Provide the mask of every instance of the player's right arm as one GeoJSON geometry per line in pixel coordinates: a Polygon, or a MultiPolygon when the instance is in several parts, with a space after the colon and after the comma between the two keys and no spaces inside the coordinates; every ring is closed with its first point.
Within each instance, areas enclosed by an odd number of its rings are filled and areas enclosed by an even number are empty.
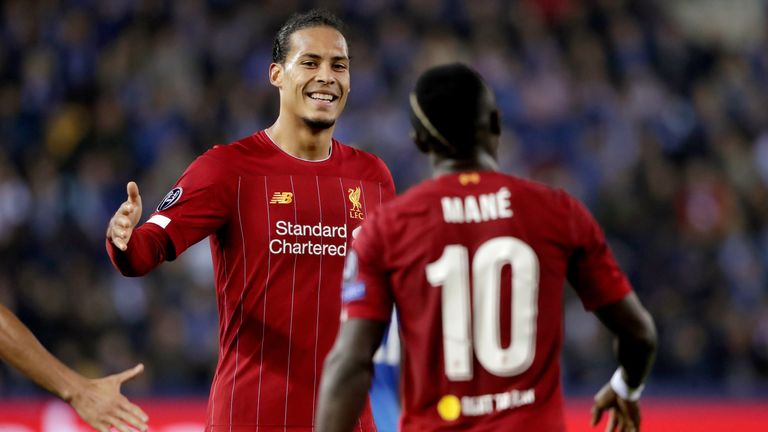
{"type": "Polygon", "coordinates": [[[64,365],[45,349],[24,324],[19,321],[11,311],[0,305],[0,358],[21,372],[27,377],[42,387],[69,403],[76,411],[81,418],[98,431],[107,432],[112,426],[123,432],[127,432],[129,426],[143,431],[147,430],[148,416],[137,406],[128,401],[119,391],[122,383],[135,377],[143,371],[143,365],[139,365],[129,370],[100,379],[88,379],[64,365]]]}
{"type": "Polygon", "coordinates": [[[125,276],[143,276],[164,261],[174,259],[190,246],[215,232],[228,222],[235,207],[238,178],[226,161],[219,159],[220,150],[213,149],[195,160],[187,169],[149,219],[142,226],[137,226],[142,214],[142,202],[136,182],[129,182],[127,186],[127,198],[118,209],[110,221],[106,233],[106,249],[114,266],[125,276]]]}
{"type": "Polygon", "coordinates": [[[117,269],[125,276],[141,276],[147,273],[166,259],[166,249],[167,241],[160,232],[155,232],[147,230],[134,236],[134,232],[142,215],[142,202],[137,183],[132,181],[127,184],[127,200],[122,203],[109,222],[106,233],[107,241],[106,247],[111,260],[117,269]]]}

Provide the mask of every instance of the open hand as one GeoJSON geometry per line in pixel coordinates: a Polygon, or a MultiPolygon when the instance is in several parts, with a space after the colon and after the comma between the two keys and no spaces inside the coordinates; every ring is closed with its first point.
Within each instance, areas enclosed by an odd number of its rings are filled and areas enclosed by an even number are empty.
{"type": "Polygon", "coordinates": [[[110,221],[108,227],[106,235],[109,240],[122,251],[126,251],[133,230],[138,223],[140,219],[142,211],[142,203],[137,184],[132,181],[127,184],[127,199],[119,208],[110,221]]]}
{"type": "Polygon", "coordinates": [[[113,427],[122,432],[130,432],[130,427],[146,432],[148,418],[147,414],[121,394],[120,389],[122,383],[135,377],[142,372],[144,368],[143,364],[139,364],[134,367],[117,374],[98,379],[86,379],[74,393],[69,403],[83,420],[99,432],[108,432],[113,427]]]}
{"type": "Polygon", "coordinates": [[[597,394],[594,398],[595,402],[592,408],[592,427],[596,426],[600,421],[605,411],[610,411],[610,417],[606,428],[606,432],[639,432],[640,428],[640,416],[639,407],[637,403],[620,398],[611,387],[610,384],[606,384],[597,394]]]}

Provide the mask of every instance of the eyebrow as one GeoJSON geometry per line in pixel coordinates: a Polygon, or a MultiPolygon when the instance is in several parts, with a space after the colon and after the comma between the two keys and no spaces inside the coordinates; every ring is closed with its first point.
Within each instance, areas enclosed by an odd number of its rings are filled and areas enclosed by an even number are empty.
{"type": "MultiPolygon", "coordinates": [[[[321,60],[322,56],[312,53],[306,53],[301,55],[300,54],[300,58],[305,57],[307,57],[312,59],[321,60]]],[[[347,60],[347,61],[351,60],[351,57],[347,56],[335,56],[330,58],[332,61],[347,60]]]]}

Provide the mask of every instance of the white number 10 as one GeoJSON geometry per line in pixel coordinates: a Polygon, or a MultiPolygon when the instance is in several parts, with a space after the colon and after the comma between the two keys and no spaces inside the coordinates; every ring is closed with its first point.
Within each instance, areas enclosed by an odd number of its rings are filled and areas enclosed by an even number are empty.
{"type": "Polygon", "coordinates": [[[439,259],[426,267],[426,276],[432,286],[442,286],[442,322],[445,375],[452,381],[467,381],[473,377],[473,347],[479,362],[487,371],[497,376],[512,376],[520,374],[530,367],[535,353],[537,302],[539,286],[539,263],[536,254],[528,244],[514,237],[497,237],[482,243],[472,259],[472,302],[470,302],[470,288],[469,260],[467,248],[461,245],[447,245],[439,259]],[[507,348],[501,348],[500,325],[501,270],[506,264],[512,267],[511,342],[507,348]],[[474,305],[471,319],[470,314],[470,304],[474,305]],[[474,329],[472,337],[470,327],[474,329]]]}

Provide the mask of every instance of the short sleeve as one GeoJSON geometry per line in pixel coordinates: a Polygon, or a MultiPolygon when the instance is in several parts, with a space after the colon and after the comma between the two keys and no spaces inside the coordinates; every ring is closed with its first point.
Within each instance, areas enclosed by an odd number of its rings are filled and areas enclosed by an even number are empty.
{"type": "Polygon", "coordinates": [[[345,264],[342,292],[343,315],[349,318],[362,318],[388,322],[391,317],[393,305],[393,298],[389,281],[389,276],[383,257],[385,257],[384,241],[379,228],[381,211],[377,211],[375,215],[365,222],[353,244],[345,264]]]}
{"type": "Polygon", "coordinates": [[[176,257],[189,247],[216,231],[229,221],[235,203],[236,177],[226,172],[222,162],[206,153],[192,163],[161,202],[147,221],[164,229],[171,240],[174,250],[170,255],[171,259],[176,257]]]}
{"type": "Polygon", "coordinates": [[[621,270],[605,240],[603,232],[589,211],[578,201],[569,197],[571,213],[571,231],[574,249],[568,265],[568,279],[578,294],[586,310],[594,310],[602,306],[610,304],[622,299],[631,291],[631,287],[625,275],[621,270]]]}

